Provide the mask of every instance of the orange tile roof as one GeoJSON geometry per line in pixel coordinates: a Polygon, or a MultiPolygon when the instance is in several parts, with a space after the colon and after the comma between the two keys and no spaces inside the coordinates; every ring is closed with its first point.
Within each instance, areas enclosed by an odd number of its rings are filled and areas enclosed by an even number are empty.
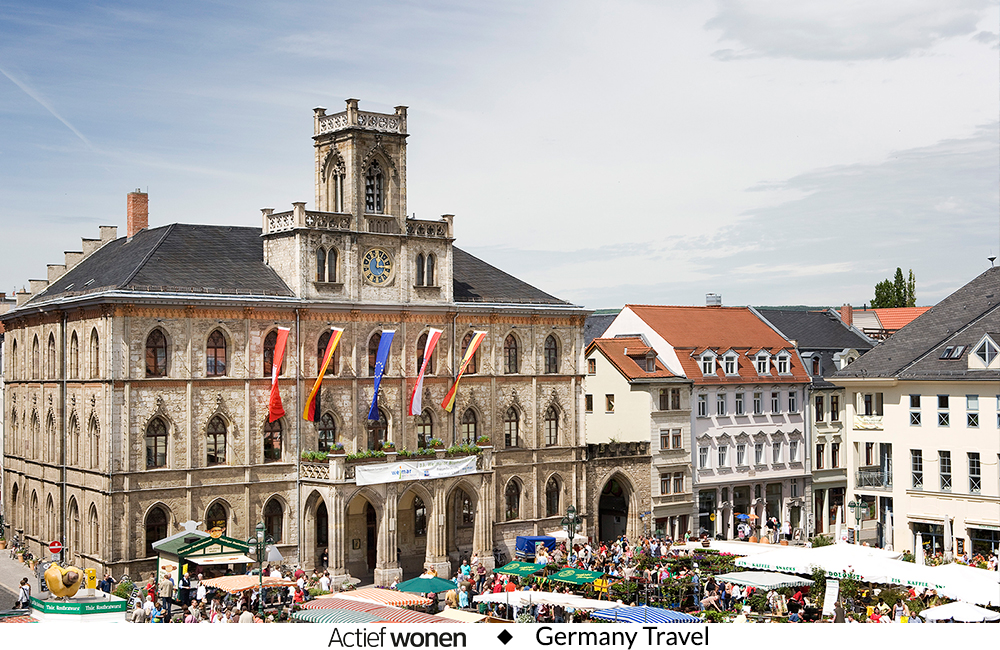
{"type": "Polygon", "coordinates": [[[890,330],[897,330],[903,327],[931,308],[932,307],[905,307],[903,308],[881,308],[870,310],[875,312],[880,322],[883,329],[890,330]]]}
{"type": "MultiPolygon", "coordinates": [[[[672,373],[657,358],[654,372],[647,372],[631,355],[634,349],[653,350],[637,337],[624,337],[620,338],[597,338],[592,341],[586,352],[587,356],[594,348],[598,348],[611,363],[629,380],[668,378],[673,378],[677,376],[672,373]]],[[[644,351],[642,358],[646,357],[644,351]]]]}
{"type": "Polygon", "coordinates": [[[794,383],[809,382],[809,376],[801,365],[792,344],[754,314],[750,309],[742,307],[701,307],[625,305],[674,347],[686,375],[697,384],[794,383]],[[716,374],[707,376],[703,375],[698,358],[708,348],[721,355],[731,349],[739,354],[737,365],[739,376],[726,376],[721,358],[716,365],[716,374]],[[752,356],[762,349],[768,351],[772,356],[768,374],[762,376],[757,374],[752,356]],[[790,374],[778,375],[772,357],[782,350],[788,351],[790,356],[790,374]]]}

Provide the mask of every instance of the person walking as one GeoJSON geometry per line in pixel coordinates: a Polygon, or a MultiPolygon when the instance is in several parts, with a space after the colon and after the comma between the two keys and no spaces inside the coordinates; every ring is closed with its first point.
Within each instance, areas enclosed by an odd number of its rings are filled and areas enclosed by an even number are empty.
{"type": "Polygon", "coordinates": [[[24,577],[21,581],[19,587],[17,601],[14,609],[28,609],[30,605],[31,589],[28,578],[24,577]]]}
{"type": "Polygon", "coordinates": [[[162,604],[164,622],[170,622],[171,618],[171,610],[174,594],[174,584],[172,578],[169,574],[165,574],[158,586],[159,597],[162,604]]]}
{"type": "Polygon", "coordinates": [[[846,613],[843,607],[842,602],[838,600],[835,604],[834,609],[834,623],[842,623],[846,622],[846,613]]]}

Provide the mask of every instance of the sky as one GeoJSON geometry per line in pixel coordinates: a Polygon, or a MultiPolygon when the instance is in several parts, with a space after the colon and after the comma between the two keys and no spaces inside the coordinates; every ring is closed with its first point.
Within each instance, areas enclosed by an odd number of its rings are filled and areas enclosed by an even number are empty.
{"type": "Polygon", "coordinates": [[[314,206],[312,107],[340,112],[346,98],[359,98],[362,110],[390,112],[395,105],[408,105],[407,211],[421,219],[455,213],[456,245],[556,296],[596,310],[631,303],[701,305],[710,291],[731,305],[865,305],[875,284],[901,268],[916,275],[918,305],[932,305],[983,271],[1000,249],[1000,6],[996,0],[903,0],[811,2],[800,0],[467,2],[442,0],[341,2],[235,1],[0,2],[0,292],[20,289],[105,225],[125,226],[125,194],[138,188],[149,192],[150,226],[178,222],[260,226],[260,207],[288,210],[294,200],[314,206]]]}

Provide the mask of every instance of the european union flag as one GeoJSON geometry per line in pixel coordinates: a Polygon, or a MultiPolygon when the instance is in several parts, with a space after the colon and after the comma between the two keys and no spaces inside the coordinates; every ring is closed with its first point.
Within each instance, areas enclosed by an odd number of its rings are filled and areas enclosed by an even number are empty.
{"type": "Polygon", "coordinates": [[[383,330],[381,334],[376,360],[374,382],[374,393],[372,403],[368,416],[368,420],[375,421],[379,420],[378,405],[378,393],[381,380],[387,363],[392,341],[395,331],[393,330],[383,330]]]}

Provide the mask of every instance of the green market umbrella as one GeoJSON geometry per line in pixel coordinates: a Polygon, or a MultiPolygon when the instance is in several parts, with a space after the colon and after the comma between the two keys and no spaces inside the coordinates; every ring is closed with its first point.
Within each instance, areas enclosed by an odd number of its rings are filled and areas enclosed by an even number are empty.
{"type": "Polygon", "coordinates": [[[305,610],[294,612],[290,617],[298,621],[313,623],[338,624],[354,624],[369,623],[382,620],[376,616],[364,612],[360,612],[342,609],[316,609],[312,610],[305,610]]]}
{"type": "Polygon", "coordinates": [[[439,593],[457,589],[456,583],[436,576],[427,576],[423,575],[397,584],[396,588],[398,591],[410,593],[439,593]]]}
{"type": "Polygon", "coordinates": [[[517,561],[513,561],[498,569],[493,570],[495,573],[511,575],[523,577],[536,573],[544,568],[544,565],[517,561]]]}
{"type": "Polygon", "coordinates": [[[578,585],[592,583],[605,575],[603,572],[582,570],[581,569],[565,568],[550,576],[551,580],[570,583],[578,585]]]}

